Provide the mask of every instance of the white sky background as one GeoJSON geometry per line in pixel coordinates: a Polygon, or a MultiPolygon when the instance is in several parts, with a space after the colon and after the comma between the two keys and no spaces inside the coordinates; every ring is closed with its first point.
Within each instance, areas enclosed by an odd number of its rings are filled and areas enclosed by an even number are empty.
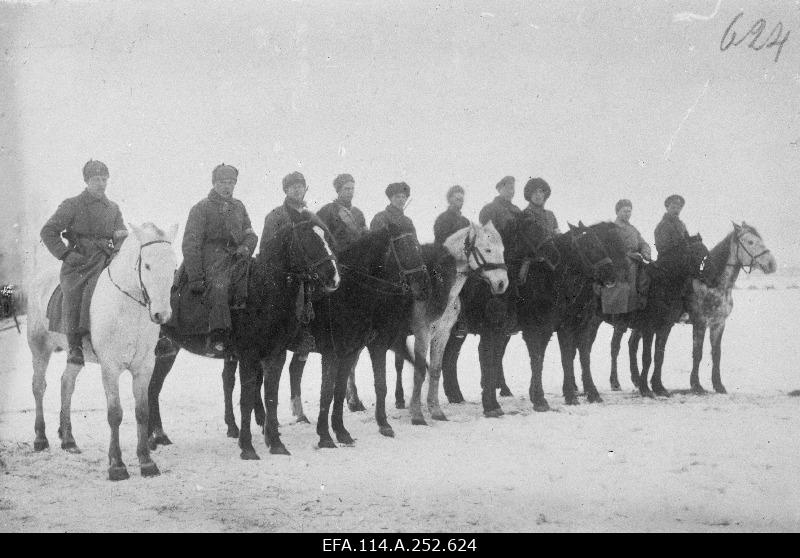
{"type": "Polygon", "coordinates": [[[730,230],[730,219],[755,224],[781,264],[799,264],[800,216],[800,2],[722,2],[718,14],[709,20],[673,21],[677,12],[713,13],[717,0],[655,1],[644,2],[473,2],[465,5],[429,2],[115,2],[68,4],[0,5],[0,19],[5,19],[3,89],[14,93],[4,104],[4,165],[13,170],[0,180],[6,194],[22,187],[26,240],[35,245],[40,227],[62,199],[82,191],[81,167],[89,157],[104,160],[112,170],[108,196],[119,203],[127,222],[185,223],[190,207],[209,192],[211,168],[223,161],[241,170],[235,196],[244,201],[259,236],[265,215],[283,200],[280,178],[296,169],[304,173],[310,187],[306,201],[315,210],[334,197],[331,181],[341,171],[356,176],[356,202],[369,219],[388,202],[382,192],[388,183],[403,180],[411,185],[413,199],[406,213],[415,221],[422,241],[432,241],[432,221],[445,208],[444,191],[457,182],[467,189],[466,215],[475,220],[481,207],[496,195],[494,184],[507,173],[517,177],[517,205],[525,206],[521,188],[531,175],[546,178],[554,192],[548,203],[561,224],[613,219],[615,202],[624,196],[634,202],[633,222],[650,242],[667,194],[680,193],[688,200],[682,216],[691,233],[701,232],[710,248],[730,230]],[[768,22],[760,43],[780,20],[790,35],[776,64],[775,48],[753,51],[744,44],[721,53],[719,40],[738,11],[745,13],[734,28],[741,37],[759,17],[768,22]]]}

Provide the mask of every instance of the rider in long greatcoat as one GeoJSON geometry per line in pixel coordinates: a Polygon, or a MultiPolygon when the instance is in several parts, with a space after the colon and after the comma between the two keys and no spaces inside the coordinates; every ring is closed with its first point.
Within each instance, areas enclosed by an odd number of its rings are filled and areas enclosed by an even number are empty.
{"type": "Polygon", "coordinates": [[[531,178],[526,184],[524,190],[524,198],[530,203],[523,211],[524,214],[533,216],[535,222],[544,228],[547,234],[551,237],[561,234],[556,217],[552,211],[544,208],[544,206],[551,194],[551,189],[548,183],[542,178],[531,178]]]}
{"type": "Polygon", "coordinates": [[[334,240],[338,254],[343,252],[368,231],[363,213],[352,204],[355,188],[354,178],[349,174],[340,174],[333,180],[333,185],[337,193],[337,199],[323,206],[316,214],[328,228],[334,240]]]}
{"type": "Polygon", "coordinates": [[[215,352],[223,352],[231,325],[230,309],[242,306],[246,299],[247,275],[250,259],[258,240],[252,226],[244,204],[231,196],[238,180],[238,170],[234,167],[223,163],[212,171],[212,188],[207,197],[198,202],[190,211],[184,234],[182,246],[185,270],[190,291],[197,295],[207,292],[209,306],[208,341],[209,349],[215,352]]]}
{"type": "Polygon", "coordinates": [[[385,227],[391,222],[404,229],[410,229],[416,238],[416,229],[411,219],[404,214],[404,208],[410,195],[410,186],[404,182],[395,183],[389,184],[385,190],[385,194],[390,201],[389,205],[382,211],[377,213],[373,218],[370,224],[370,231],[375,231],[385,227]]]}
{"type": "Polygon", "coordinates": [[[83,365],[84,359],[81,344],[83,336],[90,333],[89,314],[90,302],[98,277],[127,234],[120,209],[117,204],[107,198],[105,194],[109,173],[107,166],[100,161],[89,160],[83,168],[83,177],[87,187],[80,195],[64,200],[55,213],[41,229],[40,236],[43,243],[55,257],[62,261],[60,283],[63,295],[62,306],[62,323],[66,333],[69,347],[68,362],[83,365]],[[67,245],[62,241],[62,237],[67,240],[67,245]]]}
{"type": "MultiPolygon", "coordinates": [[[[659,261],[663,261],[668,258],[686,251],[689,244],[692,240],[685,225],[679,216],[685,204],[685,199],[676,193],[667,197],[664,203],[666,212],[654,231],[654,239],[659,261]]],[[[691,280],[687,279],[682,295],[685,311],[680,319],[681,323],[688,321],[688,311],[691,301],[692,285],[691,280]]]]}

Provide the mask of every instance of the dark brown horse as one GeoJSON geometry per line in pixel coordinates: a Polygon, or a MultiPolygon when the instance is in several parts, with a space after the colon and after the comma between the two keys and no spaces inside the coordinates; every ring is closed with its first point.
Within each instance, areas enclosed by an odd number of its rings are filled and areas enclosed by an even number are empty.
{"type": "MultiPolygon", "coordinates": [[[[241,379],[241,431],[239,437],[242,459],[259,459],[252,445],[250,422],[255,403],[258,399],[263,360],[269,360],[282,353],[298,333],[305,310],[311,301],[317,307],[327,294],[336,290],[340,283],[339,268],[329,246],[327,229],[315,215],[307,211],[278,231],[274,240],[265,246],[253,262],[248,280],[248,296],[245,310],[232,310],[232,344],[234,356],[238,359],[241,379]]],[[[149,426],[151,447],[170,442],[163,430],[158,399],[164,380],[175,360],[174,356],[157,360],[149,390],[150,414],[149,426]]],[[[204,339],[183,335],[173,329],[165,328],[165,333],[178,345],[198,354],[203,354],[204,339]]],[[[271,453],[287,453],[279,438],[273,434],[269,444],[271,453]]],[[[273,372],[265,366],[265,383],[278,383],[273,372]]],[[[273,432],[277,434],[276,421],[273,415],[273,432]]]]}

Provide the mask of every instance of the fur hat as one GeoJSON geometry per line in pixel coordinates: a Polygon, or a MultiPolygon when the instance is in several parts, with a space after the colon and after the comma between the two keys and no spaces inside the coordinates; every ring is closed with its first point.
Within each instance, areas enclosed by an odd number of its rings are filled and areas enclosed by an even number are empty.
{"type": "Polygon", "coordinates": [[[109,176],[109,171],[107,167],[103,162],[96,160],[90,160],[83,166],[83,175],[85,183],[90,178],[94,176],[109,176]]]}
{"type": "Polygon", "coordinates": [[[529,179],[524,188],[524,196],[525,200],[530,202],[532,196],[535,191],[540,190],[545,194],[545,201],[551,196],[551,189],[548,183],[543,179],[538,177],[529,179]]]}
{"type": "Polygon", "coordinates": [[[306,186],[306,182],[304,176],[299,172],[295,171],[287,175],[283,178],[282,183],[283,191],[286,192],[290,186],[300,183],[306,186]]]}
{"type": "Polygon", "coordinates": [[[446,198],[448,201],[451,197],[451,196],[457,193],[465,194],[465,191],[463,187],[459,185],[455,185],[450,187],[447,191],[446,198]]]}
{"type": "Polygon", "coordinates": [[[632,202],[628,199],[620,199],[615,205],[615,213],[619,212],[621,208],[626,207],[630,207],[632,210],[632,202]]]}
{"type": "Polygon", "coordinates": [[[496,185],[496,189],[498,190],[507,184],[515,185],[515,178],[512,176],[504,176],[496,185]]]}
{"type": "Polygon", "coordinates": [[[680,204],[681,208],[685,205],[685,199],[681,196],[677,194],[674,194],[667,197],[664,202],[665,207],[668,207],[671,202],[674,201],[678,202],[680,204]]]}
{"type": "Polygon", "coordinates": [[[385,190],[386,197],[390,199],[395,195],[401,193],[405,193],[408,198],[410,195],[410,187],[407,183],[403,182],[389,184],[385,190]]]}
{"type": "Polygon", "coordinates": [[[355,182],[353,177],[349,174],[340,174],[333,180],[333,185],[337,193],[339,192],[342,186],[350,182],[355,182]]]}
{"type": "Polygon", "coordinates": [[[238,175],[239,171],[235,167],[222,163],[214,168],[212,172],[212,184],[215,182],[228,179],[238,180],[238,175]]]}

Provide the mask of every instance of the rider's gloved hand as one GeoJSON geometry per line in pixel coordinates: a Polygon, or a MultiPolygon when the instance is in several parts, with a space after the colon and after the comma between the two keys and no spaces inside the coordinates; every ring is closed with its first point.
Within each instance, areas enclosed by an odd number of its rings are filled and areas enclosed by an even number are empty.
{"type": "Polygon", "coordinates": [[[188,285],[191,293],[196,294],[201,294],[205,291],[205,286],[204,281],[201,279],[199,280],[190,281],[188,285]]]}
{"type": "Polygon", "coordinates": [[[74,251],[71,251],[65,255],[63,262],[64,261],[70,265],[76,267],[80,266],[86,263],[86,257],[79,253],[74,251]]]}

